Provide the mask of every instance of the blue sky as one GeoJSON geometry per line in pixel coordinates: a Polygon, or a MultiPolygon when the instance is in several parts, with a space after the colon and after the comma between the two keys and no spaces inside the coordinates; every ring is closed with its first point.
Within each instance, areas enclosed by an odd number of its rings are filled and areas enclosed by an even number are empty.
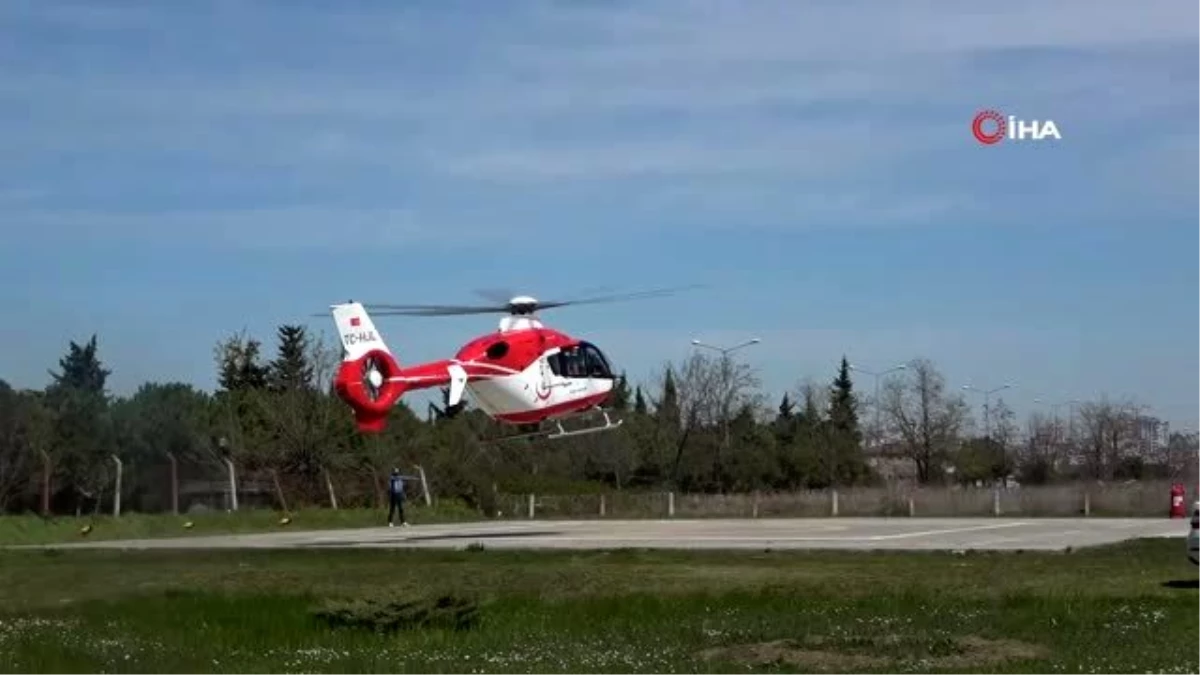
{"type": "MultiPolygon", "coordinates": [[[[146,378],[214,386],[213,344],[241,328],[269,340],[279,322],[305,322],[331,334],[332,322],[307,316],[347,297],[372,302],[474,302],[473,288],[507,287],[548,299],[603,285],[628,290],[701,282],[709,288],[673,298],[547,313],[553,325],[597,342],[634,378],[648,378],[664,360],[686,357],[692,336],[715,342],[761,337],[763,343],[745,352],[774,398],[806,377],[828,380],[842,354],[870,369],[922,356],[935,360],[951,386],[1018,384],[1007,398],[1023,415],[1037,398],[1131,397],[1180,427],[1197,427],[1198,391],[1197,6],[1184,1],[877,2],[776,0],[696,2],[59,2],[26,0],[0,3],[0,223],[0,297],[10,309],[0,328],[0,376],[18,386],[42,386],[68,343],[97,333],[116,393],[128,393],[146,378]],[[980,146],[970,134],[970,120],[982,107],[1058,124],[1063,140],[980,146]]],[[[380,328],[404,362],[441,358],[496,323],[493,317],[380,320],[380,328]]]]}

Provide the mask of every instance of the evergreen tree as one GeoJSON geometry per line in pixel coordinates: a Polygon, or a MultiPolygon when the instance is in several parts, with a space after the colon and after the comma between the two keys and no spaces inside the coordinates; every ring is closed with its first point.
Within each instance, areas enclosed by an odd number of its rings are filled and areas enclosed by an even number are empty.
{"type": "Polygon", "coordinates": [[[635,389],[634,404],[634,412],[639,415],[646,415],[648,411],[646,401],[640,386],[639,384],[635,389]]]}
{"type": "Polygon", "coordinates": [[[677,388],[672,370],[668,368],[665,375],[662,393],[656,406],[655,415],[660,425],[675,430],[680,430],[682,420],[677,388]]]}
{"type": "Polygon", "coordinates": [[[94,334],[89,341],[82,346],[71,340],[68,353],[58,361],[62,373],[49,372],[54,381],[49,389],[64,389],[104,396],[107,377],[112,372],[102,367],[97,355],[97,338],[94,334]]]}
{"type": "Polygon", "coordinates": [[[611,406],[614,411],[624,411],[629,408],[630,392],[628,388],[626,375],[623,371],[615,382],[610,397],[611,406]]]}
{"type": "Polygon", "coordinates": [[[82,509],[84,500],[90,500],[92,506],[98,508],[96,497],[108,481],[107,466],[109,456],[116,446],[105,387],[110,370],[104,368],[98,357],[97,339],[94,335],[84,346],[70,341],[68,353],[59,361],[61,373],[50,372],[53,382],[46,388],[46,404],[53,421],[50,453],[53,457],[54,483],[57,489],[65,489],[74,494],[76,507],[82,509]]]}
{"type": "Polygon", "coordinates": [[[848,360],[843,356],[838,373],[831,388],[827,418],[828,422],[827,437],[832,465],[829,469],[832,475],[842,482],[856,480],[862,473],[862,460],[861,455],[862,433],[859,427],[856,396],[853,391],[853,387],[848,360]]]}
{"type": "Polygon", "coordinates": [[[838,373],[832,385],[827,418],[834,433],[856,446],[861,444],[862,437],[858,422],[856,397],[853,391],[853,385],[849,374],[850,370],[848,360],[843,356],[838,373]]]}
{"type": "Polygon", "coordinates": [[[299,325],[284,325],[279,327],[277,335],[279,341],[277,358],[269,365],[269,379],[271,388],[277,391],[286,391],[309,390],[313,388],[314,369],[309,360],[309,341],[304,327],[299,325]]]}
{"type": "Polygon", "coordinates": [[[777,444],[781,446],[786,446],[791,444],[794,440],[797,417],[794,412],[796,406],[790,399],[789,394],[785,392],[778,409],[778,413],[775,421],[774,428],[777,444]]]}
{"type": "Polygon", "coordinates": [[[779,412],[776,420],[785,421],[790,421],[793,417],[793,412],[795,408],[795,404],[790,401],[789,394],[785,392],[778,408],[779,412]]]}
{"type": "Polygon", "coordinates": [[[218,344],[215,350],[219,373],[219,384],[222,390],[231,392],[236,391],[262,389],[266,387],[271,368],[261,363],[261,343],[242,334],[233,336],[218,344]]]}

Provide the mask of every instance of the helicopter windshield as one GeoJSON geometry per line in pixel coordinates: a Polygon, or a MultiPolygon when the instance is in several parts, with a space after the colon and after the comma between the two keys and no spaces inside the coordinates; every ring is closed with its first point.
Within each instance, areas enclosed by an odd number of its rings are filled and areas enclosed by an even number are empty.
{"type": "Polygon", "coordinates": [[[581,341],[578,345],[562,349],[559,353],[549,357],[549,362],[553,373],[559,376],[571,378],[592,378],[613,379],[612,372],[607,360],[601,351],[594,345],[581,341]]]}

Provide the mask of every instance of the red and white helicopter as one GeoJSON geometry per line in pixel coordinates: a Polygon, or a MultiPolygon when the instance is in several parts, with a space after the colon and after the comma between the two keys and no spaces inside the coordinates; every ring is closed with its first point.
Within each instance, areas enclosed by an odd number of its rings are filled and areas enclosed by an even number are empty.
{"type": "Polygon", "coordinates": [[[384,430],[389,409],[408,391],[438,387],[446,394],[446,416],[451,416],[462,410],[464,394],[469,391],[480,409],[497,421],[518,427],[519,432],[501,440],[539,436],[554,439],[616,429],[624,420],[613,421],[602,407],[614,389],[615,375],[609,361],[597,346],[544,326],[535,313],[539,309],[652,297],[672,293],[673,288],[622,295],[613,295],[574,300],[541,302],[530,296],[515,296],[503,304],[479,306],[365,304],[353,301],[330,306],[345,353],[334,383],[338,395],[353,409],[359,431],[373,434],[384,430]],[[471,314],[505,313],[496,332],[479,337],[465,344],[452,358],[402,368],[368,313],[375,315],[445,316],[471,314]],[[561,422],[597,412],[604,416],[603,423],[569,432],[561,422]],[[553,428],[545,430],[544,423],[553,423],[553,428]]]}

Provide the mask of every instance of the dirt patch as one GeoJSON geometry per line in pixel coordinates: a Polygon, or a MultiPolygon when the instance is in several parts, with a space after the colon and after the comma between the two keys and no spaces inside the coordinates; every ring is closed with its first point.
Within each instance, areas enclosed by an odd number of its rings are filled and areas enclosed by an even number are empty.
{"type": "Polygon", "coordinates": [[[917,662],[929,669],[964,669],[1046,656],[1047,650],[1041,646],[1010,639],[993,640],[974,636],[948,637],[882,635],[862,638],[830,638],[819,636],[710,648],[698,653],[702,659],[731,662],[752,666],[785,664],[818,671],[851,672],[863,669],[881,669],[899,662],[917,662]]]}

